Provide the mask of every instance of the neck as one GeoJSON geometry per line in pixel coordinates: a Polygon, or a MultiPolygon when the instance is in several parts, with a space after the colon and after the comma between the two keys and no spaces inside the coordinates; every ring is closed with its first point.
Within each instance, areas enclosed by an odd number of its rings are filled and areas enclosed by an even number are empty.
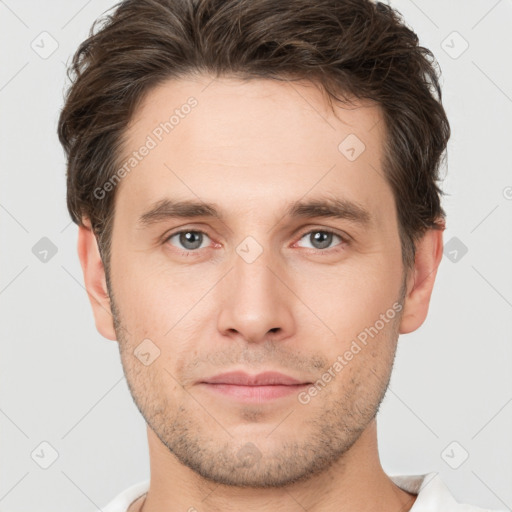
{"type": "Polygon", "coordinates": [[[341,510],[357,510],[363,512],[387,510],[397,510],[405,512],[411,508],[416,496],[402,490],[392,482],[382,469],[378,454],[376,424],[374,419],[350,449],[335,463],[322,473],[314,475],[310,479],[280,488],[246,488],[226,486],[207,481],[179,462],[160,441],[148,426],[148,435],[151,475],[150,487],[146,497],[133,509],[145,512],[154,512],[165,510],[170,512],[207,510],[213,512],[233,512],[241,510],[249,512],[265,510],[281,511],[304,510],[311,512],[333,512],[341,510]]]}

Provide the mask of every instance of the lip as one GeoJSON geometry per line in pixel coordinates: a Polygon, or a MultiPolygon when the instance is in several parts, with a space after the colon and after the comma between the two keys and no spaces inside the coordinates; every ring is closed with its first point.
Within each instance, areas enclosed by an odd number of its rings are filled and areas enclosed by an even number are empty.
{"type": "Polygon", "coordinates": [[[304,384],[308,384],[308,382],[301,381],[279,372],[269,371],[253,375],[248,374],[242,371],[236,371],[217,375],[206,379],[200,382],[210,384],[226,384],[242,386],[266,386],[279,385],[290,386],[304,384]]]}
{"type": "Polygon", "coordinates": [[[249,403],[256,403],[260,404],[297,393],[312,383],[299,380],[278,372],[269,371],[254,375],[250,375],[244,372],[239,371],[226,373],[214,376],[198,383],[203,387],[218,396],[219,394],[230,399],[234,399],[240,402],[249,403]]]}

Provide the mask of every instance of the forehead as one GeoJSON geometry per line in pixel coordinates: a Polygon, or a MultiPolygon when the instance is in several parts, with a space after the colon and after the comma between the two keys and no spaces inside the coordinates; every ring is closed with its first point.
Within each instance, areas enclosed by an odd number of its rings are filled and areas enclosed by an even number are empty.
{"type": "Polygon", "coordinates": [[[162,83],[148,92],[134,114],[126,132],[128,142],[136,142],[142,136],[155,132],[155,137],[179,134],[203,138],[201,146],[206,146],[209,140],[222,139],[236,134],[235,140],[227,139],[233,142],[249,137],[251,142],[266,138],[279,138],[282,143],[285,137],[295,141],[294,151],[300,150],[296,138],[306,134],[308,140],[323,139],[326,144],[334,141],[336,149],[340,131],[355,132],[370,143],[379,138],[384,127],[380,106],[372,101],[353,98],[351,104],[336,102],[333,112],[327,101],[327,94],[313,83],[305,80],[298,81],[263,79],[240,79],[232,77],[212,77],[208,75],[198,75],[187,79],[171,80],[162,83]],[[380,129],[371,134],[378,124],[380,129]]]}
{"type": "Polygon", "coordinates": [[[383,174],[381,162],[385,133],[380,106],[368,101],[358,101],[351,105],[335,104],[333,113],[320,89],[308,82],[226,78],[213,78],[206,75],[191,79],[168,80],[149,92],[136,111],[126,131],[122,163],[137,159],[118,185],[116,202],[129,204],[131,209],[142,208],[170,196],[229,204],[239,212],[266,207],[272,208],[273,201],[290,203],[308,194],[328,194],[342,198],[353,198],[377,215],[393,197],[383,174]]]}

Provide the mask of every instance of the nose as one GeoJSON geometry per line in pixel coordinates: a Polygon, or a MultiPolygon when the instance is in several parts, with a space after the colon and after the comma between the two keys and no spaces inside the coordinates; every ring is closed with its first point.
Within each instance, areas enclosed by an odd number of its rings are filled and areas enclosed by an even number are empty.
{"type": "Polygon", "coordinates": [[[294,335],[295,325],[293,311],[297,304],[297,299],[291,291],[287,282],[286,269],[270,257],[269,250],[264,250],[255,261],[246,260],[237,253],[234,253],[232,269],[222,281],[222,286],[217,290],[221,306],[218,318],[218,329],[223,335],[241,339],[251,343],[260,343],[270,339],[274,341],[283,340],[294,335]]]}

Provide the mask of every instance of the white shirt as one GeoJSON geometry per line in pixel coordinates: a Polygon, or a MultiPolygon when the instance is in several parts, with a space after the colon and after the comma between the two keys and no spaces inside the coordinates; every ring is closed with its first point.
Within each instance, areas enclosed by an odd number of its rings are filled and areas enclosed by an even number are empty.
{"type": "MultiPolygon", "coordinates": [[[[411,476],[398,475],[389,477],[395,484],[403,490],[417,495],[415,502],[409,512],[494,512],[489,509],[484,509],[456,502],[448,489],[441,480],[438,473],[433,472],[428,474],[411,476]]],[[[148,491],[149,487],[149,479],[138,483],[126,489],[113,499],[107,506],[102,508],[103,512],[126,512],[131,503],[148,491]]]]}

